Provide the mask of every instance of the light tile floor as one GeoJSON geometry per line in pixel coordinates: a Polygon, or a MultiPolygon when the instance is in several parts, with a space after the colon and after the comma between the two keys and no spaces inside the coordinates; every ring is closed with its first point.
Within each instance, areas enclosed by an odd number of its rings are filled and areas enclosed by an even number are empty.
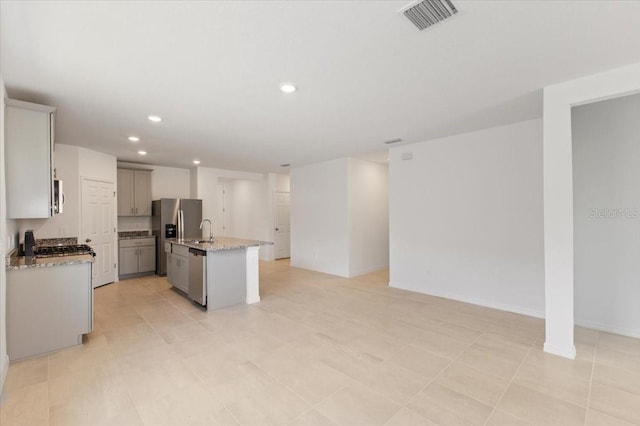
{"type": "Polygon", "coordinates": [[[261,303],[204,313],[170,288],[164,278],[150,277],[128,280],[95,290],[95,330],[82,346],[10,365],[0,413],[1,425],[184,425],[283,424],[306,425],[527,425],[640,425],[640,340],[578,328],[576,333],[578,358],[575,362],[542,353],[544,328],[542,320],[448,300],[389,288],[387,271],[346,279],[289,267],[288,261],[261,263],[261,303]]]}

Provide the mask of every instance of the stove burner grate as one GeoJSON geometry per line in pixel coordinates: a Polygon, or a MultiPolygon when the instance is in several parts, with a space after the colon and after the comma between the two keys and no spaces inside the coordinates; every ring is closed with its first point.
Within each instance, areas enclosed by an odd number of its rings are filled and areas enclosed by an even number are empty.
{"type": "Polygon", "coordinates": [[[65,256],[80,255],[89,254],[95,256],[95,252],[93,250],[89,245],[84,244],[76,245],[43,246],[35,247],[34,252],[35,256],[39,258],[46,257],[52,257],[65,256]]]}

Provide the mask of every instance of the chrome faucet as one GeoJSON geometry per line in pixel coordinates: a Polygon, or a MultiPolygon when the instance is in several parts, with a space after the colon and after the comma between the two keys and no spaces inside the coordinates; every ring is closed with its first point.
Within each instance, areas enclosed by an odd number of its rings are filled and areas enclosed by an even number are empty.
{"type": "Polygon", "coordinates": [[[207,222],[209,223],[210,232],[209,235],[209,242],[212,243],[213,243],[213,239],[212,224],[211,220],[207,219],[203,219],[205,220],[202,220],[199,228],[202,230],[203,228],[204,223],[207,222]]]}

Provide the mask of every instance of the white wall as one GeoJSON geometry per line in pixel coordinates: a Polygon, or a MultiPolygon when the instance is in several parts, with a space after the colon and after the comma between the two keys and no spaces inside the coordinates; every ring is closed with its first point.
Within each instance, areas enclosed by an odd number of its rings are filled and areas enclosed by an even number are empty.
{"type": "Polygon", "coordinates": [[[342,158],[336,160],[295,168],[291,172],[291,265],[346,277],[354,276],[383,268],[388,265],[388,175],[387,166],[351,158],[342,158]]]}
{"type": "MultiPolygon", "coordinates": [[[[216,214],[212,216],[214,227],[214,235],[222,235],[230,237],[251,239],[274,242],[274,222],[273,195],[274,191],[280,191],[289,192],[289,175],[270,173],[266,175],[250,175],[253,179],[224,178],[220,176],[216,177],[217,182],[216,186],[220,185],[224,186],[226,203],[225,208],[227,213],[222,213],[220,203],[222,202],[220,194],[216,192],[217,197],[215,201],[216,214]],[[222,215],[226,215],[226,229],[222,229],[223,220],[222,215]]],[[[260,246],[259,255],[261,260],[270,261],[274,260],[273,245],[260,246]]],[[[207,204],[214,205],[212,201],[207,199],[207,204]]]]}
{"type": "Polygon", "coordinates": [[[79,148],[79,167],[80,177],[109,182],[117,183],[117,160],[115,156],[94,151],[84,148],[79,148]]]}
{"type": "MultiPolygon", "coordinates": [[[[6,93],[4,83],[0,74],[0,183],[0,258],[4,261],[7,251],[13,248],[12,245],[7,243],[7,237],[6,200],[4,146],[5,123],[4,122],[6,93]]],[[[7,348],[6,331],[6,272],[4,265],[0,270],[0,397],[2,394],[3,388],[9,363],[7,348]]]]}
{"type": "Polygon", "coordinates": [[[189,198],[193,199],[197,199],[198,190],[197,181],[198,183],[197,176],[198,176],[197,172],[197,168],[192,168],[189,173],[190,177],[190,194],[189,198]]]}
{"type": "Polygon", "coordinates": [[[386,268],[389,264],[389,207],[388,168],[387,164],[382,164],[350,158],[349,163],[348,192],[349,244],[349,276],[354,276],[386,268]]]}
{"type": "Polygon", "coordinates": [[[283,174],[269,173],[269,177],[272,183],[271,183],[273,191],[282,192],[290,192],[290,178],[289,174],[283,174]]]}
{"type": "Polygon", "coordinates": [[[291,169],[291,266],[315,270],[345,277],[349,275],[348,212],[348,158],[340,159],[291,169]]]}
{"type": "MultiPolygon", "coordinates": [[[[261,181],[265,178],[263,174],[211,168],[199,167],[195,169],[195,178],[191,177],[191,181],[196,183],[195,198],[203,200],[203,218],[208,218],[213,221],[214,229],[214,235],[223,235],[221,227],[222,219],[218,205],[218,183],[231,179],[239,179],[255,181],[261,181]]],[[[204,229],[203,232],[208,232],[204,229]]]]}
{"type": "Polygon", "coordinates": [[[571,107],[624,95],[640,92],[640,63],[624,67],[550,86],[544,88],[543,139],[544,235],[545,247],[545,302],[546,314],[544,351],[569,358],[575,358],[574,333],[574,257],[573,208],[573,183],[571,121],[571,107]]]}
{"type": "Polygon", "coordinates": [[[572,112],[573,164],[574,194],[574,244],[575,322],[580,325],[640,338],[640,238],[640,132],[640,94],[575,107],[572,112]]]}
{"type": "MultiPolygon", "coordinates": [[[[190,169],[177,168],[152,165],[142,165],[134,163],[118,162],[117,167],[152,170],[151,177],[151,194],[152,200],[157,200],[163,198],[191,198],[191,173],[190,169]]],[[[151,230],[151,217],[124,217],[118,217],[118,231],[137,230],[151,230]]]]}
{"type": "Polygon", "coordinates": [[[510,125],[390,149],[390,260],[391,286],[540,317],[544,315],[543,212],[542,197],[542,120],[532,120],[510,125]],[[413,153],[413,160],[401,160],[402,153],[413,153]]]}
{"type": "Polygon", "coordinates": [[[228,192],[227,196],[228,206],[228,236],[240,238],[259,240],[267,240],[269,236],[268,231],[272,225],[271,212],[268,207],[268,188],[267,181],[235,180],[230,180],[227,185],[228,192]]]}

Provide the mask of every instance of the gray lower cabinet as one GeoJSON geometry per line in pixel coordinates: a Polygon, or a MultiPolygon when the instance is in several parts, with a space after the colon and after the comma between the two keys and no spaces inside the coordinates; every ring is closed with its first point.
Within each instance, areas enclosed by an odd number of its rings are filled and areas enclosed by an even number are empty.
{"type": "Polygon", "coordinates": [[[156,257],[155,252],[156,250],[155,241],[153,245],[143,246],[139,248],[139,268],[140,272],[155,272],[156,266],[156,257]]]}
{"type": "Polygon", "coordinates": [[[173,286],[186,293],[188,292],[189,278],[189,267],[188,248],[171,244],[172,248],[171,252],[167,254],[167,281],[173,286]]]}
{"type": "Polygon", "coordinates": [[[7,344],[8,354],[12,362],[25,358],[81,344],[83,334],[92,332],[93,322],[93,292],[91,276],[92,263],[81,263],[44,267],[35,267],[7,271],[7,344]]]}
{"type": "Polygon", "coordinates": [[[155,249],[156,251],[155,238],[141,238],[120,240],[119,245],[119,277],[152,272],[155,272],[156,263],[155,249]]]}

